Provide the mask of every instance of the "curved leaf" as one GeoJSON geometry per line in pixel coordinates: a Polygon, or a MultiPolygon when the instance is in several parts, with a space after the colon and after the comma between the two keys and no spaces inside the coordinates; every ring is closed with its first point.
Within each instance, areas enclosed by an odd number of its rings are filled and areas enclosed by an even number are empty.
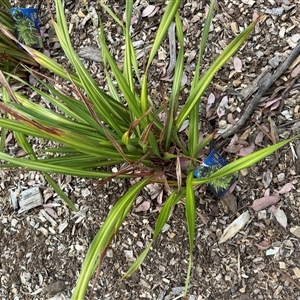
{"type": "Polygon", "coordinates": [[[90,280],[95,270],[96,265],[99,261],[99,257],[107,248],[112,238],[116,233],[131,207],[137,195],[144,186],[146,185],[150,178],[141,181],[136,184],[128,190],[124,196],[120,198],[114,206],[106,219],[104,223],[99,230],[93,240],[90,246],[82,267],[76,286],[71,299],[73,300],[84,299],[88,286],[90,280]]]}
{"type": "Polygon", "coordinates": [[[300,137],[300,134],[292,138],[285,140],[252,153],[251,154],[244,157],[238,159],[226,165],[217,171],[211,176],[206,178],[193,179],[193,185],[202,184],[209,182],[214,179],[222,177],[229,175],[246,168],[253,166],[253,165],[274,152],[280,148],[287,144],[293,140],[300,137]]]}
{"type": "Polygon", "coordinates": [[[153,239],[149,244],[144,250],[130,267],[127,272],[123,275],[122,279],[128,277],[138,269],[144,260],[148,253],[153,243],[156,239],[160,233],[163,227],[167,221],[170,215],[171,211],[173,207],[181,198],[184,192],[184,189],[183,189],[179,192],[174,191],[168,198],[165,203],[157,219],[153,236],[153,239]]]}
{"type": "Polygon", "coordinates": [[[177,130],[181,127],[183,123],[187,118],[193,108],[200,99],[203,94],[212,80],[215,74],[226,62],[241,46],[244,42],[249,36],[251,32],[257,23],[259,19],[256,19],[227,46],[222,53],[218,56],[214,62],[201,78],[191,91],[191,93],[186,103],[183,108],[180,112],[176,122],[176,126],[177,130]]]}

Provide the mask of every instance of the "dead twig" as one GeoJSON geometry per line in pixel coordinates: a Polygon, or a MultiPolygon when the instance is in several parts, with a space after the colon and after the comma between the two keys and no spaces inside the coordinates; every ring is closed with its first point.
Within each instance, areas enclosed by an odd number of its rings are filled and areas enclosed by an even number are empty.
{"type": "Polygon", "coordinates": [[[290,275],[283,271],[279,269],[277,270],[280,275],[281,273],[281,275],[283,278],[284,279],[288,281],[292,284],[297,288],[300,289],[300,287],[299,283],[290,276],[290,275]]]}
{"type": "Polygon", "coordinates": [[[281,103],[279,109],[280,114],[283,108],[285,97],[288,92],[292,89],[296,82],[299,78],[300,76],[300,72],[291,82],[288,87],[285,87],[287,88],[283,91],[282,96],[281,103]]]}
{"type": "Polygon", "coordinates": [[[284,62],[282,62],[274,73],[274,74],[270,76],[267,80],[262,83],[253,99],[246,108],[243,114],[240,119],[233,127],[223,134],[222,135],[223,139],[233,135],[234,134],[240,129],[241,129],[252,114],[259,101],[266,92],[270,87],[287,69],[293,62],[300,53],[300,42],[298,42],[296,46],[291,53],[284,62]]]}
{"type": "Polygon", "coordinates": [[[300,122],[299,119],[294,119],[296,120],[289,121],[285,123],[278,126],[280,128],[286,127],[298,122],[300,122]]]}

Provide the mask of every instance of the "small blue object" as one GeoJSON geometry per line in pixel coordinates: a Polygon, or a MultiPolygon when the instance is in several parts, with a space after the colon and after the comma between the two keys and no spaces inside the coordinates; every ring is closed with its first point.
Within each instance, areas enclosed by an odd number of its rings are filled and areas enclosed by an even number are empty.
{"type": "MultiPolygon", "coordinates": [[[[207,177],[211,175],[217,171],[219,169],[227,164],[227,161],[224,159],[222,157],[217,151],[213,149],[210,153],[209,155],[195,172],[194,175],[197,178],[202,178],[207,177]]],[[[224,177],[220,179],[215,180],[213,183],[209,183],[208,186],[210,190],[220,198],[222,198],[226,193],[227,192],[234,181],[237,175],[238,174],[232,174],[234,175],[229,175],[224,177]]]]}
{"type": "Polygon", "coordinates": [[[10,13],[14,21],[14,25],[15,35],[19,42],[23,44],[32,48],[42,48],[43,46],[40,28],[38,16],[38,10],[35,8],[11,8],[10,13]]]}

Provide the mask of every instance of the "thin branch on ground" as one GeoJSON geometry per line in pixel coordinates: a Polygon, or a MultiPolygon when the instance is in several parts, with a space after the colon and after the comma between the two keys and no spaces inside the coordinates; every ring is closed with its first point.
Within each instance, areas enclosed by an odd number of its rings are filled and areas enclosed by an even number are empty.
{"type": "Polygon", "coordinates": [[[284,104],[284,101],[286,96],[294,86],[297,81],[300,77],[300,72],[292,81],[289,85],[290,86],[286,87],[282,94],[281,103],[279,108],[279,112],[281,112],[283,108],[284,104]]]}
{"type": "Polygon", "coordinates": [[[253,99],[246,108],[243,114],[240,119],[233,127],[223,134],[222,135],[223,138],[227,138],[233,135],[239,130],[243,127],[246,122],[253,113],[255,108],[262,97],[270,87],[288,68],[294,61],[300,53],[300,42],[298,42],[296,46],[291,53],[284,62],[282,62],[274,73],[274,74],[269,77],[266,81],[262,83],[253,99]]]}

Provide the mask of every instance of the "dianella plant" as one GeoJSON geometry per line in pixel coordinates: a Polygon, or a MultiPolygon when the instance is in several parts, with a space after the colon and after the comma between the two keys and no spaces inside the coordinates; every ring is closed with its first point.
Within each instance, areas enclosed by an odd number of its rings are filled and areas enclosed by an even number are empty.
{"type": "MultiPolygon", "coordinates": [[[[140,69],[132,42],[130,26],[133,8],[133,1],[126,1],[125,21],[120,20],[107,5],[100,3],[104,13],[108,14],[123,30],[125,47],[124,60],[121,67],[109,51],[104,29],[100,22],[98,38],[102,53],[107,90],[99,87],[73,49],[61,0],[55,0],[56,16],[52,21],[59,41],[64,52],[72,66],[72,70],[67,70],[55,61],[39,52],[23,45],[30,58],[53,74],[53,78],[37,76],[38,87],[32,86],[11,73],[1,71],[2,93],[0,107],[10,117],[0,119],[0,126],[14,132],[16,140],[26,153],[25,157],[17,158],[0,151],[0,159],[6,162],[0,167],[7,168],[25,168],[42,172],[53,188],[72,209],[76,209],[49,174],[53,173],[98,179],[100,183],[116,178],[139,178],[114,205],[90,245],[71,299],[84,299],[90,281],[97,267],[103,259],[111,241],[132,207],[137,196],[146,185],[157,182],[165,186],[165,202],[157,218],[152,240],[124,275],[126,277],[133,273],[141,264],[160,233],[169,216],[173,206],[181,200],[185,202],[186,220],[190,252],[186,281],[186,293],[190,277],[195,234],[196,208],[194,189],[199,185],[213,182],[253,165],[289,142],[291,138],[257,151],[232,162],[204,178],[194,178],[194,171],[199,164],[198,157],[199,153],[214,137],[213,133],[209,134],[203,139],[199,140],[199,107],[201,98],[211,82],[215,74],[240,47],[249,36],[259,19],[255,20],[229,44],[206,71],[201,71],[200,67],[205,48],[212,19],[215,0],[211,1],[199,45],[198,59],[189,90],[187,99],[183,105],[179,105],[182,89],[181,85],[185,61],[184,56],[184,32],[179,12],[181,1],[168,1],[154,39],[146,64],[140,69]],[[161,105],[154,105],[149,87],[151,65],[173,21],[176,27],[176,37],[179,51],[176,58],[176,64],[170,93],[162,96],[161,105]],[[10,88],[9,82],[12,78],[20,81],[50,103],[61,112],[58,113],[31,101],[21,91],[17,92],[10,88]],[[33,150],[27,139],[28,136],[41,138],[45,141],[55,142],[56,146],[52,148],[33,150]],[[179,131],[186,119],[189,123],[186,138],[187,146],[183,144],[179,131]],[[64,85],[73,90],[73,97],[64,92],[64,85]],[[121,167],[117,173],[106,171],[117,165],[121,167]],[[187,168],[183,168],[181,163],[182,159],[187,159],[187,168]],[[61,88],[53,87],[58,77],[61,88]],[[165,115],[164,119],[160,118],[161,113],[165,115]]],[[[4,37],[15,40],[5,25],[1,24],[0,29],[4,37]]]]}

